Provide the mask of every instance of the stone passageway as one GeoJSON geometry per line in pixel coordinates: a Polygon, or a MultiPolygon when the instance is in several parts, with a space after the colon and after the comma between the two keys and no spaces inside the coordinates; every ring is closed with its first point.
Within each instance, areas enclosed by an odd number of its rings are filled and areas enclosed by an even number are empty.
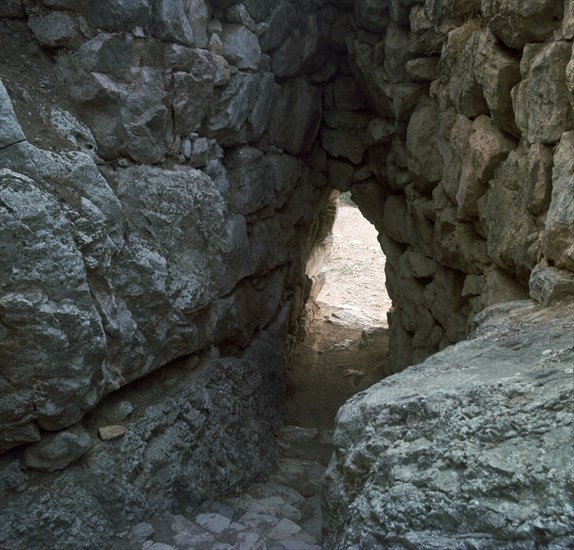
{"type": "Polygon", "coordinates": [[[377,245],[375,228],[363,218],[358,209],[340,202],[330,255],[324,267],[326,281],[317,298],[310,305],[313,317],[304,341],[298,346],[287,368],[288,389],[285,410],[285,427],[278,429],[277,438],[280,455],[273,469],[245,489],[218,502],[207,502],[197,509],[189,508],[176,514],[164,513],[119,534],[113,550],[232,550],[309,550],[322,548],[321,482],[334,448],[332,442],[335,415],[345,401],[389,373],[388,364],[388,331],[385,315],[390,303],[384,287],[384,257],[377,245]]]}

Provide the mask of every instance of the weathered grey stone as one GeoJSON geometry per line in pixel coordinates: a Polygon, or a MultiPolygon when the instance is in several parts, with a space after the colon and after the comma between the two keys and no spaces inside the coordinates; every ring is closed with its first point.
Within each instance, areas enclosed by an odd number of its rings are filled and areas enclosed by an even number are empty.
{"type": "Polygon", "coordinates": [[[510,153],[505,161],[495,170],[494,177],[490,180],[489,189],[483,214],[487,240],[489,257],[498,265],[510,273],[514,274],[519,281],[526,285],[532,269],[537,262],[539,252],[531,247],[533,236],[537,239],[539,231],[534,217],[530,215],[526,201],[525,184],[528,180],[527,169],[527,156],[523,148],[519,148],[510,153]]]}
{"type": "Polygon", "coordinates": [[[241,69],[247,69],[256,70],[261,59],[261,49],[257,37],[243,25],[231,24],[223,24],[223,31],[221,36],[223,48],[223,55],[231,64],[235,65],[241,69]]]}
{"type": "Polygon", "coordinates": [[[430,192],[442,178],[443,172],[443,151],[448,145],[440,133],[440,110],[434,101],[427,97],[419,103],[409,122],[406,143],[409,154],[409,170],[413,177],[414,184],[422,191],[430,192]]]}
{"type": "Polygon", "coordinates": [[[518,59],[506,51],[489,36],[483,52],[484,57],[478,77],[481,83],[484,96],[495,125],[502,130],[516,136],[520,135],[516,124],[511,95],[511,90],[521,79],[518,59]]]}
{"type": "Polygon", "coordinates": [[[562,11],[562,3],[551,0],[482,0],[482,13],[493,32],[508,46],[512,48],[520,49],[528,42],[542,42],[551,35],[561,19],[562,11]]]}
{"type": "Polygon", "coordinates": [[[256,25],[253,19],[243,4],[235,4],[226,9],[225,15],[227,19],[230,23],[240,24],[246,27],[250,31],[254,33],[256,30],[256,25]]]}
{"type": "Polygon", "coordinates": [[[573,388],[562,381],[572,369],[571,328],[574,321],[572,309],[545,310],[513,303],[516,314],[492,311],[485,319],[476,338],[449,348],[418,365],[375,385],[353,398],[339,412],[334,440],[337,449],[326,476],[323,501],[327,514],[327,546],[455,547],[469,543],[494,546],[530,546],[535,526],[544,525],[546,544],[568,545],[572,539],[568,528],[570,513],[561,495],[568,491],[570,455],[563,445],[570,437],[572,418],[565,405],[573,388]],[[517,501],[511,496],[519,484],[521,490],[533,491],[533,499],[517,501]],[[544,469],[532,470],[542,452],[548,462],[544,469]],[[477,474],[487,468],[487,478],[477,474]],[[551,367],[555,374],[543,375],[551,367]]]}
{"type": "Polygon", "coordinates": [[[173,88],[171,104],[175,118],[174,131],[176,135],[184,135],[199,129],[204,119],[209,111],[209,106],[213,96],[214,73],[209,73],[196,75],[184,72],[177,72],[173,74],[173,88]]]}
{"type": "Polygon", "coordinates": [[[71,16],[65,12],[58,12],[54,11],[44,15],[32,15],[28,20],[28,24],[34,35],[40,44],[48,48],[57,48],[71,45],[71,42],[78,36],[78,32],[71,16]]]}
{"type": "Polygon", "coordinates": [[[151,4],[150,0],[103,0],[96,4],[92,2],[83,2],[76,0],[72,0],[63,2],[49,0],[49,3],[43,2],[51,7],[73,9],[77,10],[85,18],[91,27],[113,31],[119,30],[130,31],[136,26],[145,27],[149,25],[151,13],[151,4]]]}
{"type": "Polygon", "coordinates": [[[282,87],[281,99],[277,102],[270,127],[270,131],[273,141],[280,147],[290,154],[297,155],[305,153],[309,151],[320,129],[321,113],[321,104],[318,90],[306,83],[304,79],[297,78],[291,80],[282,87]]]}
{"type": "Polygon", "coordinates": [[[435,79],[437,75],[438,64],[440,58],[436,56],[428,57],[412,59],[407,61],[405,66],[406,72],[409,78],[416,81],[431,81],[435,79]]]}
{"type": "Polygon", "coordinates": [[[52,472],[62,469],[81,458],[90,448],[92,444],[90,435],[79,425],[78,425],[63,431],[51,434],[44,435],[41,441],[26,448],[25,453],[25,459],[27,467],[30,468],[52,472]]]}
{"type": "Polygon", "coordinates": [[[372,114],[368,111],[356,111],[334,110],[326,110],[323,114],[323,122],[329,127],[335,129],[345,128],[348,129],[357,129],[366,128],[370,123],[372,119],[372,114]]]}
{"type": "Polygon", "coordinates": [[[25,18],[25,12],[22,0],[7,0],[0,5],[0,18],[25,18]]]}
{"type": "Polygon", "coordinates": [[[523,72],[523,79],[512,91],[512,96],[516,117],[516,122],[522,133],[530,143],[546,143],[551,144],[557,142],[564,131],[571,130],[574,126],[574,108],[572,104],[572,97],[566,85],[566,68],[571,52],[571,44],[563,41],[549,43],[540,48],[531,60],[526,73],[523,72]]]}
{"type": "Polygon", "coordinates": [[[534,269],[533,268],[529,282],[530,296],[544,306],[557,305],[574,299],[574,274],[570,271],[562,270],[551,267],[541,266],[534,269]]]}
{"type": "Polygon", "coordinates": [[[345,192],[349,190],[353,181],[354,168],[353,165],[347,162],[333,160],[329,159],[327,163],[328,169],[328,183],[331,187],[340,191],[345,192]]]}
{"type": "Polygon", "coordinates": [[[195,519],[196,523],[209,531],[214,534],[220,534],[228,528],[231,522],[230,518],[214,513],[208,514],[199,514],[195,519]]]}
{"type": "Polygon", "coordinates": [[[336,158],[342,157],[350,161],[355,164],[359,164],[363,159],[365,148],[364,132],[355,130],[343,129],[345,130],[337,130],[322,128],[320,136],[322,146],[328,154],[336,158]]]}
{"type": "Polygon", "coordinates": [[[356,80],[351,77],[346,77],[342,78],[339,78],[335,81],[333,90],[334,108],[342,110],[358,110],[368,108],[368,105],[364,96],[356,80]]]}
{"type": "Polygon", "coordinates": [[[574,202],[572,198],[574,194],[574,159],[572,152],[574,145],[574,131],[564,132],[554,154],[554,164],[552,174],[552,195],[544,230],[544,251],[546,256],[553,261],[556,267],[574,271],[574,244],[571,239],[574,232],[574,202]]]}
{"type": "Polygon", "coordinates": [[[132,542],[143,542],[154,534],[155,530],[151,524],[146,522],[141,522],[133,527],[129,535],[132,542]]]}
{"type": "Polygon", "coordinates": [[[408,50],[408,32],[392,21],[386,29],[384,44],[385,51],[383,67],[385,80],[391,83],[397,83],[407,81],[406,68],[406,64],[411,55],[408,50]]]}
{"type": "Polygon", "coordinates": [[[467,30],[462,26],[449,33],[449,40],[445,55],[453,55],[455,60],[448,86],[450,98],[456,107],[458,112],[470,118],[474,118],[482,114],[489,114],[489,106],[485,98],[482,83],[483,56],[488,43],[488,32],[477,29],[471,29],[467,30]],[[453,53],[449,52],[449,46],[453,53]]]}
{"type": "Polygon", "coordinates": [[[196,44],[193,31],[184,3],[178,0],[157,0],[153,5],[152,22],[153,20],[152,31],[156,37],[168,41],[186,45],[202,45],[196,44]]]}
{"type": "Polygon", "coordinates": [[[21,127],[14,113],[12,102],[2,81],[0,81],[0,149],[9,146],[26,139],[21,127]]]}
{"type": "Polygon", "coordinates": [[[357,0],[355,3],[355,13],[358,24],[367,30],[375,32],[380,32],[384,31],[389,23],[388,2],[379,2],[376,0],[357,0]]]}
{"type": "Polygon", "coordinates": [[[547,209],[550,202],[552,173],[553,152],[551,147],[540,144],[533,144],[528,151],[528,171],[526,188],[527,194],[527,206],[530,211],[535,214],[539,214],[547,209]]]}
{"type": "Polygon", "coordinates": [[[271,53],[272,67],[273,72],[279,77],[288,77],[297,75],[307,67],[312,66],[316,64],[318,34],[316,16],[311,14],[301,17],[300,23],[278,48],[271,53]]]}
{"type": "Polygon", "coordinates": [[[469,136],[468,148],[463,160],[460,182],[456,195],[459,216],[468,217],[478,215],[478,206],[477,201],[486,190],[488,182],[492,175],[495,168],[508,154],[515,146],[514,140],[496,128],[489,117],[481,115],[473,123],[473,133],[469,136]]]}
{"type": "Polygon", "coordinates": [[[79,420],[85,410],[92,407],[102,393],[105,374],[102,370],[105,351],[105,341],[100,317],[93,304],[89,292],[84,261],[73,240],[73,230],[56,199],[36,185],[33,180],[9,170],[1,170],[3,200],[4,206],[0,231],[2,235],[2,297],[3,319],[8,329],[3,336],[3,400],[1,418],[3,422],[1,449],[38,439],[37,422],[47,429],[58,429],[79,420]],[[32,383],[39,375],[42,379],[41,392],[32,383]],[[74,399],[68,392],[74,387],[74,399]]]}
{"type": "Polygon", "coordinates": [[[210,106],[209,116],[206,120],[204,129],[208,136],[217,139],[220,144],[226,146],[231,146],[248,142],[246,121],[257,100],[261,82],[261,76],[240,71],[236,73],[225,87],[217,88],[214,94],[214,99],[210,106]]]}

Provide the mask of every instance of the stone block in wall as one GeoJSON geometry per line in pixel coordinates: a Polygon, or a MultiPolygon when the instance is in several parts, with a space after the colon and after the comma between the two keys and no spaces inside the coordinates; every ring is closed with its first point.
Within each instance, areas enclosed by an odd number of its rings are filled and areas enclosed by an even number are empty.
{"type": "Polygon", "coordinates": [[[489,107],[485,97],[481,80],[484,63],[484,56],[489,36],[487,31],[472,27],[467,29],[464,25],[452,31],[449,35],[449,42],[442,57],[445,59],[454,58],[455,61],[450,74],[448,88],[450,97],[458,112],[470,118],[476,117],[482,114],[489,114],[489,107]]]}
{"type": "Polygon", "coordinates": [[[200,74],[199,75],[185,72],[175,72],[172,77],[171,103],[174,116],[174,131],[176,135],[186,135],[199,129],[204,119],[209,111],[209,105],[213,96],[214,73],[200,74]]]}
{"type": "Polygon", "coordinates": [[[320,94],[316,87],[309,85],[302,77],[290,80],[281,87],[281,93],[274,110],[269,126],[270,139],[273,144],[283,149],[290,154],[295,155],[304,154],[310,150],[319,132],[322,113],[320,94]]]}
{"type": "MultiPolygon", "coordinates": [[[[261,87],[261,75],[239,71],[232,77],[227,86],[215,89],[213,99],[210,105],[210,110],[204,122],[203,129],[208,137],[217,139],[220,145],[229,147],[240,144],[246,143],[248,139],[246,123],[248,116],[256,104],[261,87]]],[[[267,91],[271,93],[272,89],[267,91]]]]}
{"type": "Polygon", "coordinates": [[[460,181],[456,194],[456,200],[458,207],[458,215],[465,219],[478,215],[478,208],[477,201],[485,192],[495,168],[515,147],[515,140],[497,128],[489,117],[481,115],[473,123],[473,133],[469,136],[468,148],[463,159],[460,181]]]}
{"type": "Polygon", "coordinates": [[[562,37],[565,39],[570,40],[574,39],[574,0],[564,0],[564,12],[562,22],[562,37]]]}
{"type": "Polygon", "coordinates": [[[82,426],[79,424],[65,430],[50,434],[45,434],[41,441],[32,445],[27,447],[24,454],[26,465],[29,468],[45,471],[52,472],[63,469],[79,459],[91,448],[92,444],[90,435],[86,432],[82,426]]]}
{"type": "Polygon", "coordinates": [[[563,12],[562,2],[554,0],[538,0],[534,1],[518,0],[482,0],[482,14],[486,22],[495,34],[499,38],[508,46],[520,50],[528,42],[541,42],[550,37],[561,21],[563,12]]]}
{"type": "Polygon", "coordinates": [[[545,306],[562,303],[570,300],[574,300],[574,272],[541,265],[536,267],[532,272],[529,283],[530,296],[541,304],[545,306]]]}
{"type": "Polygon", "coordinates": [[[368,103],[360,87],[355,78],[351,77],[341,77],[335,80],[333,94],[335,108],[341,110],[347,110],[351,111],[356,110],[368,109],[368,103]]]}
{"type": "MultiPolygon", "coordinates": [[[[399,142],[395,139],[395,143],[389,150],[385,147],[369,148],[369,162],[374,163],[379,162],[374,153],[375,151],[379,154],[384,153],[388,150],[385,161],[384,168],[382,175],[382,180],[391,190],[398,191],[403,191],[412,181],[412,175],[408,168],[408,154],[404,143],[399,142]]],[[[377,174],[378,172],[375,168],[374,173],[377,174]]]]}
{"type": "Polygon", "coordinates": [[[271,53],[272,72],[279,77],[290,77],[298,75],[304,70],[318,70],[322,65],[320,56],[318,56],[318,33],[317,20],[315,14],[308,14],[301,17],[299,25],[293,29],[290,35],[282,42],[280,46],[271,53]]]}
{"type": "Polygon", "coordinates": [[[436,261],[442,265],[468,273],[480,274],[490,262],[487,253],[487,242],[476,233],[473,224],[459,220],[454,207],[448,207],[441,210],[437,215],[435,226],[435,244],[434,249],[436,261]]]}
{"type": "Polygon", "coordinates": [[[433,316],[440,324],[444,332],[442,341],[456,342],[464,338],[467,334],[467,328],[466,321],[468,313],[467,299],[461,295],[464,282],[464,274],[456,270],[440,267],[435,273],[432,281],[425,289],[424,295],[425,299],[424,305],[430,310],[433,316]]]}
{"type": "Polygon", "coordinates": [[[516,122],[524,137],[531,143],[539,143],[552,144],[560,140],[562,133],[574,128],[574,117],[573,94],[567,89],[566,78],[566,68],[571,55],[572,45],[567,41],[549,42],[549,43],[535,49],[527,67],[525,62],[521,67],[523,79],[512,91],[512,96],[516,118],[516,122]]]}
{"type": "Polygon", "coordinates": [[[20,19],[25,17],[26,14],[23,5],[22,0],[5,0],[0,6],[0,18],[16,18],[20,19]]]}
{"type": "Polygon", "coordinates": [[[415,5],[418,3],[420,4],[419,0],[390,0],[389,5],[389,13],[392,20],[397,23],[404,26],[408,27],[411,9],[415,5]]]}
{"type": "Polygon", "coordinates": [[[408,83],[386,84],[383,87],[386,96],[391,99],[394,117],[398,121],[408,121],[414,110],[418,101],[428,90],[428,85],[421,83],[408,83]]]}
{"type": "Polygon", "coordinates": [[[408,49],[408,32],[403,28],[392,21],[386,29],[384,40],[384,52],[383,73],[386,81],[390,83],[395,83],[404,82],[408,80],[406,72],[406,64],[411,55],[408,49]]]}
{"type": "Polygon", "coordinates": [[[330,110],[325,110],[323,113],[323,121],[329,128],[336,129],[363,129],[370,125],[372,118],[372,113],[368,111],[330,110]]]}
{"type": "MultiPolygon", "coordinates": [[[[65,8],[72,9],[84,17],[90,27],[110,31],[131,31],[135,26],[145,27],[150,24],[152,13],[152,2],[149,0],[102,0],[98,2],[84,2],[80,0],[71,0],[65,8]]],[[[51,7],[62,7],[60,6],[53,6],[54,2],[50,1],[48,5],[51,7]]],[[[188,36],[192,36],[191,27],[188,27],[188,36]]],[[[180,13],[186,19],[182,9],[180,13]]]]}
{"type": "Polygon", "coordinates": [[[555,150],[552,177],[552,192],[550,205],[547,213],[543,239],[545,256],[559,268],[564,268],[574,272],[574,157],[573,153],[574,147],[574,131],[570,131],[563,134],[555,150]]]}
{"type": "MultiPolygon", "coordinates": [[[[152,21],[152,31],[154,36],[160,39],[171,42],[187,45],[201,45],[195,43],[193,30],[190,23],[189,14],[186,12],[184,3],[179,0],[158,0],[153,4],[152,21]]],[[[204,47],[207,43],[207,39],[203,44],[204,47]]]]}
{"type": "Polygon", "coordinates": [[[344,129],[336,130],[327,128],[323,128],[320,133],[321,147],[330,155],[336,158],[341,158],[349,160],[354,164],[359,164],[363,159],[365,151],[365,132],[360,130],[354,130],[344,129]]]}
{"type": "Polygon", "coordinates": [[[550,202],[552,183],[553,150],[550,146],[539,144],[533,144],[528,151],[526,186],[526,194],[527,208],[535,215],[540,214],[546,210],[550,202]]]}
{"type": "Polygon", "coordinates": [[[481,296],[482,302],[482,307],[485,308],[497,303],[508,302],[516,300],[523,300],[528,298],[528,288],[520,284],[509,274],[497,267],[493,267],[485,273],[485,282],[481,296]]]}
{"type": "MultiPolygon", "coordinates": [[[[73,228],[58,201],[30,178],[3,168],[0,172],[2,194],[1,223],[2,261],[0,265],[1,304],[3,321],[1,359],[4,380],[2,389],[0,453],[13,446],[39,439],[38,426],[48,429],[59,429],[78,421],[86,410],[93,407],[103,393],[107,375],[104,368],[106,341],[100,316],[92,301],[87,281],[86,265],[73,239],[73,228]]],[[[8,167],[12,161],[4,156],[1,163],[8,167]]]]}
{"type": "Polygon", "coordinates": [[[26,139],[19,122],[15,114],[12,102],[4,85],[0,79],[0,149],[4,148],[26,139]]]}
{"type": "Polygon", "coordinates": [[[352,44],[352,56],[349,61],[353,74],[359,83],[363,91],[367,97],[372,108],[383,118],[394,118],[395,113],[393,108],[393,104],[390,93],[392,90],[386,88],[382,67],[378,66],[374,60],[374,47],[369,44],[365,44],[355,40],[352,44]]]}
{"type": "Polygon", "coordinates": [[[384,32],[386,29],[390,21],[387,4],[374,0],[357,0],[355,3],[355,11],[356,21],[359,26],[369,31],[376,32],[384,32]]]}
{"type": "Polygon", "coordinates": [[[353,176],[355,169],[353,165],[347,162],[330,159],[327,162],[328,175],[327,173],[328,185],[342,192],[349,191],[352,183],[353,183],[353,176]]]}
{"type": "Polygon", "coordinates": [[[500,129],[519,138],[520,134],[516,123],[511,94],[511,90],[521,79],[518,55],[509,52],[498,44],[492,35],[489,35],[482,52],[483,58],[478,77],[482,86],[483,93],[494,124],[500,129]]]}
{"type": "MultiPolygon", "coordinates": [[[[352,16],[348,13],[335,12],[332,16],[334,19],[330,26],[329,33],[329,47],[331,50],[340,54],[347,54],[347,38],[355,32],[352,20],[352,16]]],[[[324,17],[324,11],[321,15],[324,17]]]]}
{"type": "Polygon", "coordinates": [[[532,243],[537,241],[539,232],[535,219],[529,211],[527,206],[528,158],[526,149],[522,146],[509,154],[506,160],[497,167],[493,177],[490,181],[483,217],[488,247],[488,256],[495,263],[523,284],[527,284],[530,273],[537,261],[538,255],[536,247],[531,247],[532,243]]]}
{"type": "Polygon", "coordinates": [[[386,232],[391,238],[400,243],[408,245],[416,245],[418,241],[415,225],[404,195],[390,195],[385,202],[383,214],[383,226],[386,232]]]}
{"type": "Polygon", "coordinates": [[[350,189],[352,194],[352,200],[359,208],[364,217],[376,227],[382,226],[382,215],[385,198],[385,189],[374,178],[370,178],[365,181],[358,183],[353,183],[350,189]]]}
{"type": "Polygon", "coordinates": [[[51,48],[55,48],[70,47],[74,41],[80,37],[76,23],[69,13],[56,11],[52,11],[48,13],[40,15],[31,15],[28,20],[28,24],[34,35],[42,47],[51,48]]]}
{"type": "Polygon", "coordinates": [[[409,44],[408,47],[409,51],[414,54],[440,54],[442,45],[446,40],[447,36],[446,32],[433,22],[430,18],[424,5],[415,5],[411,10],[409,18],[410,22],[409,44]]]}
{"type": "Polygon", "coordinates": [[[239,24],[224,24],[221,36],[222,44],[222,55],[229,63],[236,66],[240,69],[245,69],[256,70],[261,59],[261,48],[257,36],[244,26],[239,24]]]}
{"type": "Polygon", "coordinates": [[[427,97],[422,99],[418,104],[409,122],[406,143],[409,156],[408,168],[413,177],[413,181],[418,189],[423,192],[431,192],[442,178],[444,164],[442,156],[444,149],[448,147],[448,143],[440,134],[440,118],[441,112],[438,106],[434,101],[427,97]]]}
{"type": "Polygon", "coordinates": [[[473,121],[463,115],[456,115],[449,137],[449,142],[450,146],[446,148],[445,152],[443,176],[443,185],[445,193],[452,202],[456,204],[456,194],[458,189],[463,162],[467,151],[470,137],[473,131],[473,121]]]}
{"type": "Polygon", "coordinates": [[[430,57],[421,57],[413,59],[407,61],[405,66],[407,75],[408,75],[409,79],[416,81],[433,81],[437,76],[439,57],[437,56],[432,56],[430,57]]]}

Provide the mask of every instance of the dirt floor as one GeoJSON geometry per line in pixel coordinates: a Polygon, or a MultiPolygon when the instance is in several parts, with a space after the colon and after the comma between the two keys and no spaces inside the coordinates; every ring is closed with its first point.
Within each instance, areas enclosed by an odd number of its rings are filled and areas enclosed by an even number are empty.
{"type": "Polygon", "coordinates": [[[357,208],[341,205],[333,231],[333,250],[330,258],[324,267],[328,280],[318,296],[316,315],[305,340],[296,350],[287,370],[289,392],[285,423],[321,429],[332,428],[337,410],[348,398],[371,385],[390,373],[388,366],[388,330],[385,312],[392,306],[385,287],[384,267],[385,259],[377,240],[377,231],[362,215],[357,208]]]}

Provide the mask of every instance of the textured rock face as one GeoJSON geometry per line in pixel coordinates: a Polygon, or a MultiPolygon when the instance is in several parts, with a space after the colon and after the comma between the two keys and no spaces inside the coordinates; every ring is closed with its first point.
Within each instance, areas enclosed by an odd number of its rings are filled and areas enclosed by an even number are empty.
{"type": "Polygon", "coordinates": [[[142,519],[153,509],[140,496],[152,493],[154,510],[225,491],[227,478],[242,483],[266,467],[273,454],[270,434],[281,400],[281,357],[305,330],[300,318],[334,214],[329,202],[334,190],[350,191],[366,218],[376,225],[387,260],[386,279],[395,308],[389,313],[392,367],[397,372],[468,336],[476,315],[489,305],[530,296],[547,305],[571,299],[574,268],[574,156],[573,1],[338,0],[334,2],[160,0],[81,1],[77,0],[10,0],[0,5],[0,35],[3,82],[0,86],[0,417],[0,486],[12,496],[0,502],[0,542],[37,546],[32,525],[41,525],[49,548],[73,523],[78,510],[87,524],[85,544],[105,545],[106,531],[128,517],[142,519]],[[176,359],[196,357],[207,371],[230,376],[189,379],[178,370],[165,393],[185,379],[184,393],[153,410],[150,396],[141,399],[123,437],[99,443],[98,428],[117,425],[127,418],[100,418],[116,391],[135,392],[143,380],[176,359]],[[245,395],[244,424],[230,428],[237,396],[245,395]],[[213,441],[213,455],[229,457],[217,465],[200,446],[213,441]],[[74,497],[85,475],[91,480],[82,491],[81,507],[74,497]],[[31,523],[19,522],[25,509],[31,523]],[[163,446],[172,458],[158,457],[163,446]]]}
{"type": "Polygon", "coordinates": [[[574,520],[569,495],[573,474],[569,447],[574,427],[572,410],[574,351],[574,309],[570,306],[547,311],[529,302],[515,302],[485,310],[475,339],[454,345],[421,363],[383,381],[351,399],[339,411],[334,439],[336,449],[325,478],[323,501],[329,515],[326,548],[456,548],[469,545],[479,548],[533,548],[537,546],[564,548],[572,545],[574,520]]]}

